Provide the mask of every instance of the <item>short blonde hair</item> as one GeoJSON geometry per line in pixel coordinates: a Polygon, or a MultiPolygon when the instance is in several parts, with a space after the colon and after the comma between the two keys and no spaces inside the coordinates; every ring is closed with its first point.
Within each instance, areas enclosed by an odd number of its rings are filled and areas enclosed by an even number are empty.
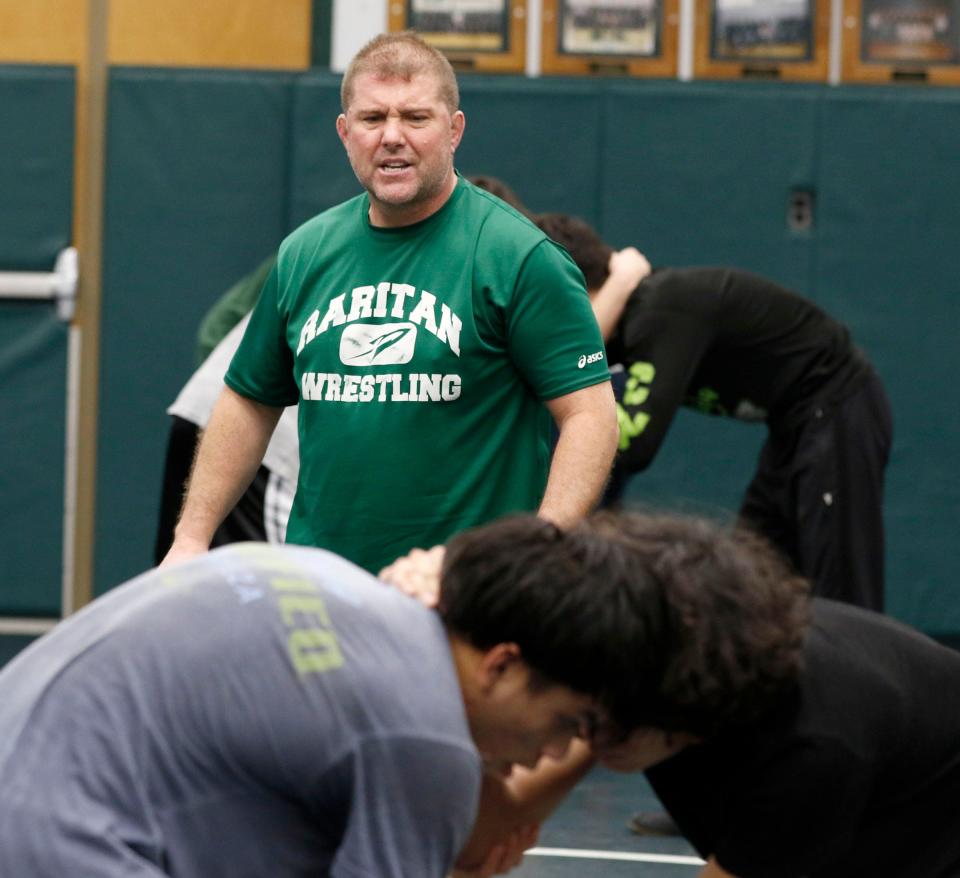
{"type": "Polygon", "coordinates": [[[459,109],[459,91],[455,73],[447,58],[413,31],[408,30],[396,33],[380,34],[360,49],[352,59],[343,77],[341,87],[341,109],[346,113],[353,96],[353,85],[356,78],[361,75],[371,74],[386,78],[395,77],[410,81],[414,76],[422,74],[432,75],[437,79],[440,96],[452,114],[459,109]]]}

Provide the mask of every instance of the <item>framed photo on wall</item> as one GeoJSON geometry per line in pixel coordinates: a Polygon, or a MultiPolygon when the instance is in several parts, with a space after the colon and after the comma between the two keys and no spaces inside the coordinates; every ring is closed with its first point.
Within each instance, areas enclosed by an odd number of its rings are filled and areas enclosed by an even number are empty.
{"type": "Polygon", "coordinates": [[[526,55],[526,0],[388,0],[388,27],[391,32],[412,29],[447,56],[455,69],[482,72],[522,73],[525,69],[526,55]]]}
{"type": "Polygon", "coordinates": [[[879,83],[894,82],[929,82],[935,84],[960,84],[960,0],[845,0],[842,78],[847,81],[879,83]]]}
{"type": "Polygon", "coordinates": [[[826,81],[829,71],[830,0],[696,0],[694,76],[704,78],[761,78],[808,81],[826,81]]]}
{"type": "Polygon", "coordinates": [[[542,72],[548,74],[612,74],[617,75],[674,77],[677,71],[678,13],[679,0],[542,0],[542,72]]]}

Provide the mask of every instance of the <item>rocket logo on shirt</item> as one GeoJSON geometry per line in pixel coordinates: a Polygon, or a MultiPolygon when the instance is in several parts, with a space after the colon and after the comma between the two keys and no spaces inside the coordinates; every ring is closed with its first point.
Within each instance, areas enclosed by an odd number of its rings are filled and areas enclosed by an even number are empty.
{"type": "Polygon", "coordinates": [[[415,361],[418,338],[432,335],[459,358],[462,322],[455,312],[433,294],[409,284],[382,282],[376,285],[360,286],[331,299],[324,310],[316,309],[303,324],[296,353],[298,358],[306,347],[341,326],[338,351],[340,361],[347,371],[337,373],[303,372],[301,378],[301,398],[305,401],[330,402],[447,402],[459,399],[461,388],[460,375],[430,372],[384,373],[367,371],[369,367],[404,365],[415,361]],[[384,317],[393,318],[393,322],[374,322],[384,317]]]}
{"type": "Polygon", "coordinates": [[[341,360],[345,365],[363,366],[404,364],[411,361],[414,353],[417,331],[413,324],[356,324],[347,326],[341,336],[339,355],[341,360]]]}

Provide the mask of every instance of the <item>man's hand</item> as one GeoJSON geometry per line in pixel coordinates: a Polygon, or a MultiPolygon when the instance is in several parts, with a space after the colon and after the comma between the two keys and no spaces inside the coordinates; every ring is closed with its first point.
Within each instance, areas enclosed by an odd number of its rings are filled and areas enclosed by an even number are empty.
{"type": "Polygon", "coordinates": [[[256,473],[283,408],[268,406],[243,396],[225,385],[200,440],[190,477],[187,493],[175,532],[173,545],[161,563],[162,568],[207,552],[219,525],[238,502],[256,473]]]}
{"type": "Polygon", "coordinates": [[[515,829],[506,839],[491,847],[481,865],[472,869],[453,869],[452,878],[489,878],[494,875],[503,874],[517,867],[522,860],[524,852],[535,845],[539,835],[539,824],[533,824],[515,829]]]}
{"type": "Polygon", "coordinates": [[[429,607],[436,607],[439,598],[441,570],[445,551],[444,546],[436,546],[428,550],[414,549],[407,555],[400,558],[380,571],[379,576],[381,580],[398,588],[406,594],[416,598],[429,607]]]}
{"type": "Polygon", "coordinates": [[[160,568],[167,567],[180,562],[188,560],[203,554],[209,550],[209,546],[201,541],[193,540],[186,538],[180,538],[174,540],[173,544],[158,566],[160,568]]]}

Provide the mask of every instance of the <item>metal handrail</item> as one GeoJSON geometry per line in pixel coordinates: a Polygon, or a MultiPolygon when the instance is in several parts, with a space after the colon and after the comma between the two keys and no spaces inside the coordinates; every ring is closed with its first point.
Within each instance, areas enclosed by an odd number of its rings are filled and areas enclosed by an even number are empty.
{"type": "Polygon", "coordinates": [[[74,315],[78,281],[78,254],[75,247],[69,247],[62,250],[58,255],[53,272],[0,272],[0,298],[53,300],[57,302],[58,315],[62,320],[69,321],[74,315]]]}

